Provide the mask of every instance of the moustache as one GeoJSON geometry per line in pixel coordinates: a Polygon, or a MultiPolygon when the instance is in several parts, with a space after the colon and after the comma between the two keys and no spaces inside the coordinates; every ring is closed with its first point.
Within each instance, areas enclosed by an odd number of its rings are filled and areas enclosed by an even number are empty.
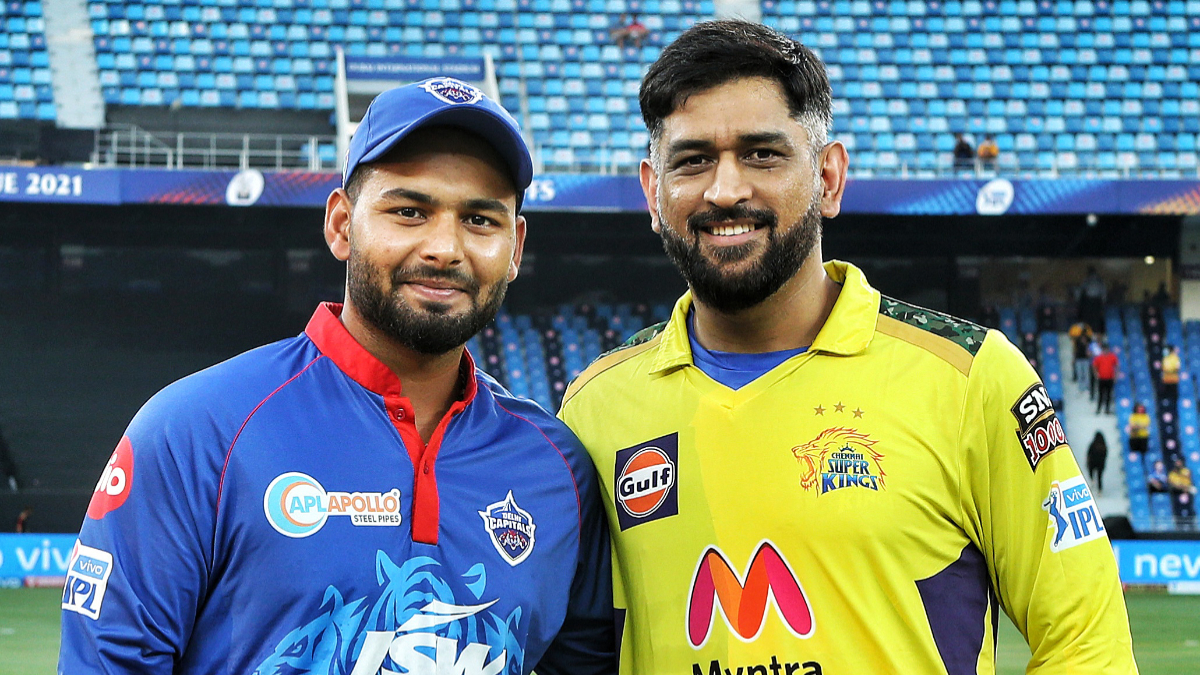
{"type": "Polygon", "coordinates": [[[776,214],[772,211],[767,209],[755,209],[741,205],[736,205],[731,207],[717,208],[688,216],[687,223],[690,231],[698,233],[701,228],[716,223],[737,220],[748,220],[754,223],[756,227],[775,228],[778,221],[776,214]]]}
{"type": "Polygon", "coordinates": [[[425,266],[411,266],[394,270],[391,276],[393,288],[408,283],[417,283],[425,281],[435,281],[446,282],[472,295],[476,294],[480,288],[478,280],[459,269],[442,269],[425,266]]]}

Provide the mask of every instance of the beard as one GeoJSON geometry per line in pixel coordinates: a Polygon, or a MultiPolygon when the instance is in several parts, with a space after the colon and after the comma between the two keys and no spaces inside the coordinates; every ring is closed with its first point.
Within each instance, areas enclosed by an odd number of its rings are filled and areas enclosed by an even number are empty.
{"type": "Polygon", "coordinates": [[[687,220],[687,234],[680,234],[665,221],[660,208],[661,235],[665,251],[689,285],[695,298],[718,312],[735,313],[758,305],[776,292],[797,273],[820,239],[822,223],[818,201],[814,200],[800,220],[785,232],[780,233],[777,216],[773,211],[739,206],[712,210],[692,215],[687,220]],[[751,258],[757,242],[713,248],[711,261],[703,252],[700,239],[701,227],[711,223],[730,220],[749,220],[767,232],[765,247],[758,260],[747,269],[739,272],[725,270],[721,267],[751,258]]]}
{"type": "Polygon", "coordinates": [[[386,293],[381,280],[383,272],[369,263],[361,252],[352,248],[348,265],[347,290],[349,297],[365,320],[389,338],[420,354],[441,355],[463,345],[486,326],[497,314],[505,296],[508,283],[505,277],[484,290],[477,279],[459,270],[417,266],[398,268],[391,272],[391,294],[386,293]],[[427,301],[416,307],[400,294],[402,284],[421,280],[437,280],[450,282],[464,291],[471,299],[471,307],[460,314],[451,314],[450,305],[427,301]]]}

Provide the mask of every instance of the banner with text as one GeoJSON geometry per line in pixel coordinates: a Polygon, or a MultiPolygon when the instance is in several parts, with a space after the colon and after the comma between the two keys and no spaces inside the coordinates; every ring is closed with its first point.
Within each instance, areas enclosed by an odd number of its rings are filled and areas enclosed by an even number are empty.
{"type": "Polygon", "coordinates": [[[353,80],[379,80],[418,81],[436,77],[450,77],[470,82],[482,81],[485,76],[485,67],[483,58],[441,58],[437,59],[405,57],[356,57],[346,56],[346,78],[353,80]]]}
{"type": "Polygon", "coordinates": [[[0,588],[12,588],[26,586],[62,586],[67,573],[71,555],[76,539],[75,534],[0,534],[0,588]]]}
{"type": "MultiPolygon", "coordinates": [[[[1111,214],[1200,215],[1200,180],[1030,179],[957,180],[953,179],[906,180],[861,178],[848,180],[841,210],[847,213],[894,215],[942,215],[1111,214]]],[[[330,192],[341,185],[339,174],[301,171],[215,171],[148,169],[0,168],[0,202],[45,202],[102,204],[160,204],[322,208],[330,192]]],[[[539,174],[526,193],[526,208],[535,211],[641,212],[647,208],[638,178],[631,175],[539,174]]]]}
{"type": "Polygon", "coordinates": [[[1122,582],[1132,584],[1176,584],[1182,582],[1200,583],[1200,540],[1168,540],[1162,541],[1120,540],[1112,542],[1122,582]]]}

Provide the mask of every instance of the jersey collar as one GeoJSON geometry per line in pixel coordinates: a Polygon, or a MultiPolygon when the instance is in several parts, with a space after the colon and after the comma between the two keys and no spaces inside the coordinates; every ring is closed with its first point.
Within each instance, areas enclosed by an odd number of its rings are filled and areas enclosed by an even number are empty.
{"type": "MultiPolygon", "coordinates": [[[[842,289],[829,316],[808,351],[842,355],[850,355],[865,351],[874,334],[880,305],[880,293],[869,285],[861,271],[853,265],[842,261],[832,260],[824,263],[824,270],[833,280],[842,285],[842,289]]],[[[652,372],[660,372],[680,366],[694,364],[687,333],[687,316],[693,301],[689,290],[677,301],[671,317],[661,335],[658,353],[652,366],[652,372]]]]}
{"type": "MultiPolygon", "coordinates": [[[[402,395],[403,387],[399,378],[393,371],[367,351],[346,329],[339,318],[343,308],[341,303],[324,302],[319,305],[305,328],[305,333],[323,355],[331,359],[336,366],[364,388],[383,396],[402,395]]],[[[475,363],[469,352],[464,349],[464,358],[460,367],[465,371],[465,384],[462,404],[469,404],[476,395],[478,385],[475,373],[475,363]]]]}

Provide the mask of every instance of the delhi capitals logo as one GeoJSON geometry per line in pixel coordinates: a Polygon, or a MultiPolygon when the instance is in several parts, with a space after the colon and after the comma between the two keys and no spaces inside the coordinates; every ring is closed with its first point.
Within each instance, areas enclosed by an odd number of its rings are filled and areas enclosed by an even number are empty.
{"type": "Polygon", "coordinates": [[[483,92],[477,88],[455,79],[447,77],[440,77],[428,80],[422,83],[420,87],[436,98],[448,104],[454,105],[463,104],[474,104],[483,98],[483,92]]]}
{"type": "Polygon", "coordinates": [[[487,506],[485,510],[477,512],[483,520],[484,526],[495,548],[512,567],[522,562],[531,554],[535,541],[535,527],[531,515],[517,505],[510,489],[505,499],[487,506]]]}

